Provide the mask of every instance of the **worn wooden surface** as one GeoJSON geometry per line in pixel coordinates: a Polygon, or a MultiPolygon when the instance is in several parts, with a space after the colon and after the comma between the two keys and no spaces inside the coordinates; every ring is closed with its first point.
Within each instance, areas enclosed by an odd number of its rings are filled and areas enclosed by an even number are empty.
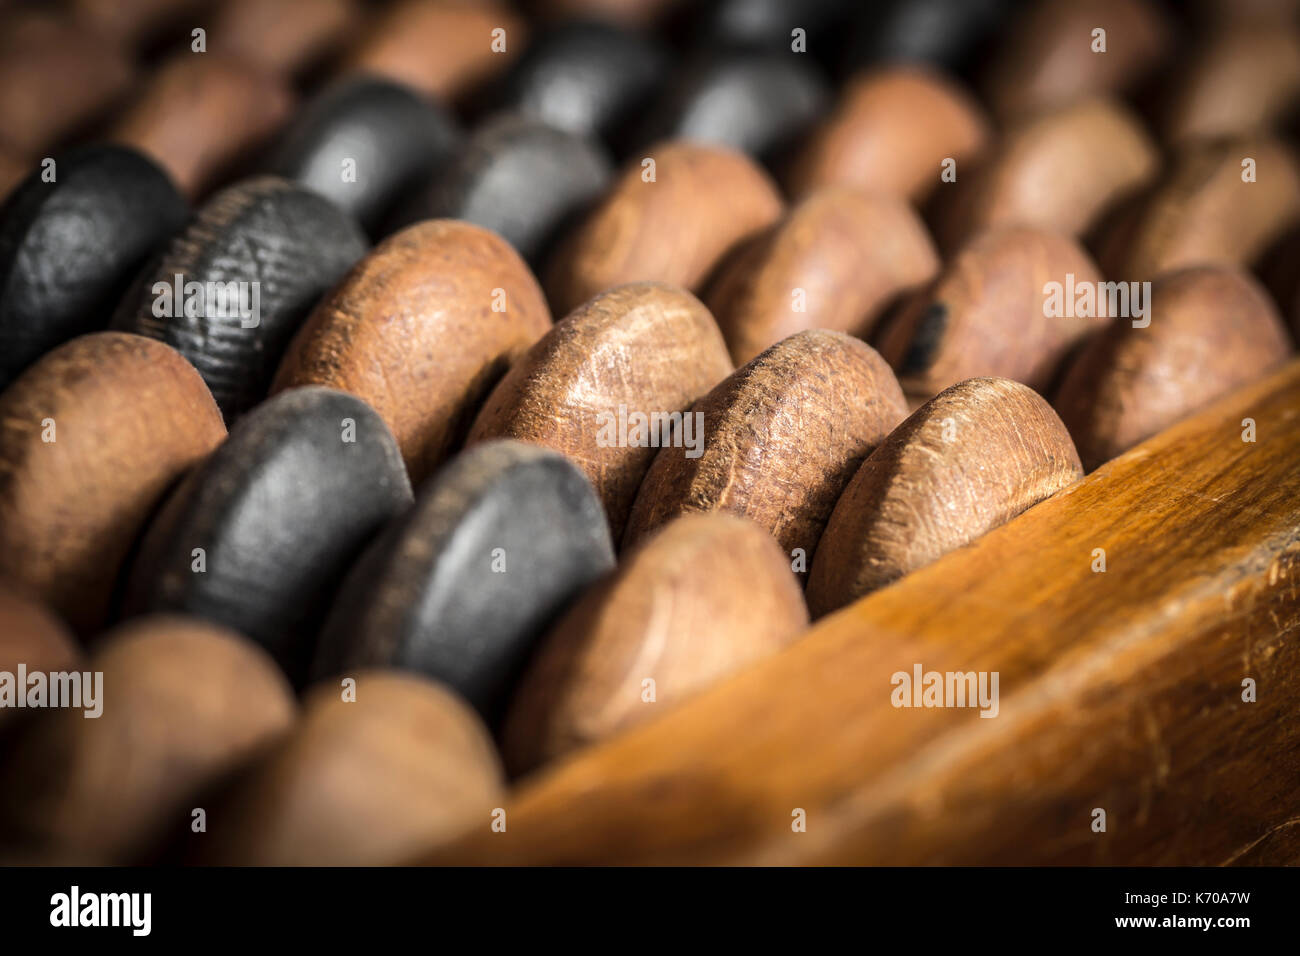
{"type": "Polygon", "coordinates": [[[1300,790],[1300,585],[1300,363],[1296,363],[1157,436],[984,538],[827,619],[800,642],[649,725],[578,756],[532,780],[507,803],[508,832],[493,834],[485,824],[455,846],[425,855],[426,862],[599,863],[1279,863],[1300,858],[1295,794],[1300,790]],[[997,718],[981,720],[973,710],[891,707],[891,674],[918,664],[935,671],[998,671],[1001,701],[997,718]],[[1260,423],[1257,443],[1242,442],[1240,420],[1248,415],[1260,423]],[[1257,681],[1257,702],[1242,702],[1244,678],[1257,681]],[[1092,831],[1095,807],[1107,812],[1107,832],[1092,831]],[[796,807],[807,813],[807,831],[791,832],[796,807]],[[1106,549],[1107,571],[1093,572],[1096,548],[1106,549]]]}

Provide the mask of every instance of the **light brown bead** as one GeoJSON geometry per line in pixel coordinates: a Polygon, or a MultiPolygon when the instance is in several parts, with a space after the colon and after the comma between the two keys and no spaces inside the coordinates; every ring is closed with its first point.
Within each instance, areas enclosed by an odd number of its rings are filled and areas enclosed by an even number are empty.
{"type": "Polygon", "coordinates": [[[768,175],[746,156],[725,148],[672,141],[650,148],[643,159],[654,161],[654,182],[642,178],[651,174],[642,158],[634,159],[614,184],[604,199],[560,246],[547,274],[546,288],[556,314],[569,312],[596,294],[629,282],[660,281],[698,291],[713,268],[731,247],[776,222],[782,211],[782,201],[768,175]]]}
{"type": "MultiPolygon", "coordinates": [[[[585,472],[602,499],[616,543],[619,539],[638,488],[655,454],[655,447],[631,444],[635,434],[620,435],[620,413],[665,416],[683,412],[733,369],[723,339],[706,307],[685,290],[660,283],[636,283],[613,289],[591,300],[556,325],[509,372],[492,392],[470,431],[468,443],[496,438],[513,438],[552,448],[568,457],[585,472]]],[[[656,442],[661,437],[658,429],[651,427],[656,442]]]]}
{"type": "Polygon", "coordinates": [[[934,277],[939,267],[937,254],[922,220],[904,199],[886,194],[867,194],[851,188],[830,186],[816,192],[792,208],[781,221],[735,249],[721,264],[705,295],[736,363],[743,364],[785,337],[803,329],[821,328],[866,337],[890,302],[934,277]]]}
{"type": "Polygon", "coordinates": [[[11,830],[10,842],[28,861],[73,864],[123,864],[151,854],[176,830],[187,830],[204,789],[231,772],[290,727],[295,707],[292,693],[282,673],[261,649],[230,631],[187,617],[148,617],[128,623],[105,636],[83,668],[89,673],[102,672],[97,717],[88,718],[81,707],[44,711],[16,747],[0,800],[4,824],[11,830]]]}
{"type": "Polygon", "coordinates": [[[197,371],[169,346],[140,336],[105,331],[75,339],[47,354],[0,394],[0,573],[51,607],[83,635],[102,626],[122,563],[152,510],[171,485],[226,437],[219,411],[197,371]]]}
{"type": "Polygon", "coordinates": [[[703,416],[703,447],[698,457],[689,457],[682,447],[661,448],[638,493],[623,541],[626,549],[677,516],[693,512],[722,511],[746,517],[771,533],[793,564],[802,555],[806,569],[837,498],[862,461],[907,414],[902,393],[887,363],[868,345],[842,333],[816,330],[800,332],[773,346],[714,388],[692,411],[703,416]]]}
{"type": "Polygon", "coordinates": [[[1050,405],[1031,388],[1005,379],[974,378],[948,388],[916,411],[877,448],[853,477],[830,518],[808,580],[808,602],[814,616],[822,616],[892,582],[997,527],[1082,477],[1082,470],[1070,436],[1050,405]]]}
{"type": "Polygon", "coordinates": [[[213,11],[208,44],[209,51],[223,56],[233,55],[271,70],[292,73],[316,62],[362,22],[363,12],[355,0],[226,0],[213,11]]]}
{"type": "MultiPolygon", "coordinates": [[[[16,675],[20,664],[25,666],[28,672],[51,672],[71,669],[79,663],[81,656],[80,648],[62,621],[45,607],[22,594],[12,582],[0,581],[0,672],[16,675]]],[[[9,705],[0,708],[0,729],[8,727],[24,713],[9,705]]]]}
{"type": "Polygon", "coordinates": [[[366,256],[314,310],[290,344],[271,391],[304,385],[325,385],[363,397],[382,416],[397,439],[412,478],[417,482],[432,471],[457,447],[481,402],[508,367],[552,326],[540,287],[519,255],[497,234],[462,221],[430,220],[416,224],[390,237],[366,256]]]}
{"type": "Polygon", "coordinates": [[[298,866],[398,864],[473,826],[488,829],[504,795],[499,760],[486,730],[470,708],[440,685],[417,676],[397,672],[373,671],[352,674],[354,700],[343,700],[344,689],[333,681],[316,686],[306,695],[301,716],[288,735],[246,771],[212,815],[208,834],[193,842],[194,859],[218,864],[298,866]]]}
{"type": "Polygon", "coordinates": [[[503,730],[503,747],[510,770],[518,774],[644,722],[696,692],[797,639],[807,625],[807,610],[786,556],[767,533],[751,522],[727,514],[696,514],[676,519],[625,558],[618,571],[589,591],[549,630],[519,687],[503,730]],[[653,681],[653,696],[647,699],[647,681],[653,681]]]}
{"type": "Polygon", "coordinates": [[[1291,342],[1274,304],[1252,276],[1225,267],[1199,267],[1168,274],[1153,284],[1147,327],[1135,327],[1131,320],[1117,320],[1085,347],[1065,374],[1055,404],[1075,440],[1085,466],[1091,470],[1240,386],[1259,379],[1293,353],[1291,342]]]}

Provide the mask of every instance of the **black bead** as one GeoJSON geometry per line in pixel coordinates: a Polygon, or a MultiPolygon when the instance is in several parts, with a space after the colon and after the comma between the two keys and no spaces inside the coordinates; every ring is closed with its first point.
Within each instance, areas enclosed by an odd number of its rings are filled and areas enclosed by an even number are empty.
{"type": "Polygon", "coordinates": [[[261,404],[233,427],[227,440],[175,489],[149,527],[129,577],[125,613],[178,612],[205,618],[232,628],[264,646],[297,684],[305,678],[319,625],[339,583],[356,556],[387,521],[409,508],[413,496],[400,452],[388,427],[370,406],[355,396],[319,386],[285,391],[261,404]],[[204,570],[197,571],[195,549],[203,549],[204,570]]]}
{"type": "Polygon", "coordinates": [[[851,29],[844,65],[847,73],[880,62],[901,61],[926,63],[954,72],[964,71],[984,48],[988,39],[1014,6],[1014,0],[885,0],[865,6],[851,29]]]}
{"type": "Polygon", "coordinates": [[[367,250],[369,242],[354,219],[317,193],[275,177],[266,176],[240,182],[215,195],[145,271],[122,302],[112,324],[118,329],[150,336],[173,346],[198,368],[228,423],[264,397],[284,348],[310,309],[367,250]],[[182,284],[196,282],[205,292],[193,301],[187,291],[179,302],[173,292],[179,274],[182,284]],[[238,300],[222,305],[216,289],[229,283],[240,283],[238,300]],[[252,316],[253,292],[258,296],[259,314],[252,316]],[[199,303],[188,316],[184,306],[199,303]]]}
{"type": "Polygon", "coordinates": [[[268,171],[314,190],[357,218],[374,235],[396,202],[429,179],[452,154],[461,141],[460,129],[446,110],[399,83],[368,76],[343,80],[326,89],[304,108],[278,142],[267,162],[268,171]],[[355,165],[355,182],[344,181],[344,164],[350,159],[355,165]]]}
{"type": "Polygon", "coordinates": [[[106,327],[124,290],[149,256],[185,223],[189,207],[162,169],[132,148],[98,144],[55,157],[54,182],[44,182],[40,166],[11,192],[0,212],[0,389],[50,349],[73,337],[106,327]]]}
{"type": "Polygon", "coordinates": [[[429,218],[461,219],[492,230],[507,240],[533,268],[537,269],[561,232],[604,193],[612,173],[610,161],[600,147],[581,137],[523,116],[504,115],[491,118],[474,133],[460,152],[401,213],[402,224],[429,218]]]}
{"type": "Polygon", "coordinates": [[[601,503],[585,476],[560,453],[512,440],[479,444],[462,453],[421,490],[412,514],[391,524],[348,576],[323,631],[315,671],[318,676],[345,674],[367,666],[395,666],[425,673],[454,687],[491,721],[497,719],[540,633],[583,589],[614,566],[613,549],[601,503]]]}

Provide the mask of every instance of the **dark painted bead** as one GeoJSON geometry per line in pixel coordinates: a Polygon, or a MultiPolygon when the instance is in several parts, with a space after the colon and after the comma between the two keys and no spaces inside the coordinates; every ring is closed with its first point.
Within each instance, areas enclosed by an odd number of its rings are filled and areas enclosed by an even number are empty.
{"type": "Polygon", "coordinates": [[[148,529],[129,578],[125,606],[126,613],[181,612],[224,624],[265,646],[295,682],[301,682],[314,649],[314,639],[333,594],[353,560],[383,524],[409,507],[413,495],[396,441],[380,417],[360,398],[329,388],[307,387],[284,392],[264,402],[235,425],[226,441],[175,489],[148,529]]]}
{"type": "Polygon", "coordinates": [[[174,347],[198,368],[228,423],[264,397],[280,358],[291,337],[314,304],[368,249],[367,239],[354,219],[318,194],[278,178],[266,176],[240,182],[215,195],[145,271],[122,302],[114,318],[114,328],[153,337],[174,347]],[[224,303],[216,287],[239,282],[224,303]],[[179,275],[183,295],[174,294],[179,275]],[[194,293],[184,286],[194,282],[194,293]]]}
{"type": "Polygon", "coordinates": [[[986,46],[986,41],[1015,5],[1014,0],[884,0],[864,5],[851,29],[844,64],[847,73],[882,61],[904,61],[929,63],[951,71],[960,71],[971,65],[972,57],[986,46]]]}
{"type": "Polygon", "coordinates": [[[666,51],[646,34],[625,30],[606,23],[578,20],[555,24],[533,40],[519,60],[485,95],[484,110],[517,112],[540,120],[558,128],[617,146],[627,123],[645,106],[666,77],[670,59],[666,51]]]}
{"type": "Polygon", "coordinates": [[[802,30],[801,44],[807,55],[829,63],[840,46],[838,31],[862,0],[709,0],[697,10],[686,4],[677,27],[682,41],[708,53],[720,50],[747,50],[790,53],[795,49],[795,30],[802,30]]]}
{"type": "Polygon", "coordinates": [[[686,139],[728,146],[770,161],[794,142],[828,109],[833,95],[814,60],[787,53],[783,54],[743,54],[704,63],[686,72],[655,108],[640,140],[645,145],[668,139],[686,139]]]}
{"type": "Polygon", "coordinates": [[[561,454],[522,442],[499,441],[482,444],[461,454],[421,490],[414,512],[392,524],[347,577],[322,634],[315,671],[322,678],[369,666],[395,666],[422,672],[450,684],[491,720],[497,718],[540,633],[587,585],[614,567],[613,549],[600,501],[585,476],[561,454]]]}
{"type": "Polygon", "coordinates": [[[42,355],[63,342],[81,334],[106,327],[122,292],[150,255],[184,224],[189,208],[164,171],[140,153],[126,147],[105,145],[79,149],[55,158],[54,182],[45,182],[39,166],[11,193],[0,211],[0,389],[42,355]]]}
{"type": "Polygon", "coordinates": [[[373,234],[397,201],[426,181],[451,156],[462,138],[456,123],[444,109],[397,82],[369,76],[343,80],[326,89],[302,110],[280,139],[267,162],[268,171],[315,190],[357,218],[373,234]],[[344,180],[349,160],[355,175],[354,181],[344,180]]]}
{"type": "Polygon", "coordinates": [[[421,195],[400,211],[403,223],[432,218],[460,219],[499,233],[536,269],[551,250],[559,233],[605,192],[612,174],[611,163],[602,149],[586,139],[526,117],[505,114],[486,121],[421,195]]]}

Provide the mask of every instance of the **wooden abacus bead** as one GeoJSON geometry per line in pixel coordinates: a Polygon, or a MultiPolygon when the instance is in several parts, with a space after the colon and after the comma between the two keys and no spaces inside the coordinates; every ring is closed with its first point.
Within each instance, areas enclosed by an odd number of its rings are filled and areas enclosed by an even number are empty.
{"type": "Polygon", "coordinates": [[[1170,48],[1170,27],[1157,5],[1147,0],[1049,0],[1030,7],[1012,21],[987,74],[985,88],[994,113],[1003,120],[1030,115],[1097,94],[1118,94],[1131,89],[1158,66],[1170,48]]]}
{"type": "Polygon", "coordinates": [[[757,51],[790,54],[796,29],[802,30],[808,54],[826,59],[825,50],[837,48],[836,32],[844,27],[853,5],[842,0],[706,0],[700,4],[682,6],[683,22],[678,25],[682,42],[691,44],[698,51],[757,51]]]}
{"type": "Polygon", "coordinates": [[[790,210],[780,222],[735,248],[717,269],[704,298],[717,321],[735,363],[743,364],[785,337],[803,329],[820,328],[867,337],[886,307],[896,298],[933,278],[939,267],[938,255],[921,219],[904,199],[886,194],[870,194],[846,187],[830,186],[811,194],[790,210]]]}
{"type": "Polygon", "coordinates": [[[491,393],[471,428],[467,443],[497,438],[518,439],[549,447],[568,457],[582,469],[601,497],[615,541],[620,539],[634,497],[655,453],[654,446],[622,440],[635,437],[608,433],[619,430],[624,416],[681,413],[733,370],[725,344],[708,310],[686,290],[658,283],[636,283],[616,288],[596,297],[565,318],[521,358],[491,393]]]}
{"type": "Polygon", "coordinates": [[[1093,469],[1236,388],[1257,380],[1292,354],[1291,341],[1272,301],[1252,277],[1236,270],[1222,267],[1198,267],[1167,274],[1153,284],[1146,320],[1117,320],[1087,344],[1068,369],[1054,403],[1073,436],[1085,466],[1093,469]]]}
{"type": "Polygon", "coordinates": [[[503,68],[527,46],[528,24],[500,0],[398,0],[377,14],[356,45],[343,57],[342,68],[347,73],[366,73],[387,77],[442,101],[457,99],[503,68]]]}
{"type": "Polygon", "coordinates": [[[239,57],[268,69],[291,74],[312,66],[333,50],[347,33],[358,25],[363,13],[356,0],[224,0],[214,11],[208,35],[208,49],[215,54],[239,57]]]}
{"type": "Polygon", "coordinates": [[[1138,120],[1121,103],[1105,98],[1093,98],[1039,115],[1009,132],[986,162],[955,187],[955,197],[943,207],[946,218],[941,234],[946,248],[957,249],[969,238],[990,227],[1016,224],[1038,227],[1077,236],[1084,235],[1110,206],[1138,191],[1155,173],[1160,162],[1156,147],[1138,120]]]}
{"type": "Polygon", "coordinates": [[[1145,196],[1136,198],[1103,232],[1097,253],[1108,274],[1120,279],[1151,280],[1160,274],[1195,265],[1215,264],[1243,267],[1248,266],[1300,216],[1300,168],[1291,150],[1276,140],[1259,137],[1198,144],[1183,151],[1171,169],[1145,196]]]}
{"type": "Polygon", "coordinates": [[[601,148],[583,138],[526,117],[502,114],[479,127],[451,160],[441,168],[419,195],[404,202],[399,221],[406,223],[430,218],[463,220],[493,231],[509,242],[533,268],[538,268],[563,229],[573,224],[604,193],[612,173],[609,159],[601,148]]]}
{"type": "Polygon", "coordinates": [[[850,31],[845,62],[851,68],[892,61],[926,63],[953,72],[965,69],[982,46],[1015,7],[1015,0],[874,0],[863,6],[850,31]]]}
{"type": "Polygon", "coordinates": [[[658,87],[664,84],[670,60],[666,51],[650,36],[596,20],[565,20],[545,28],[529,44],[526,50],[485,96],[487,109],[528,115],[557,128],[614,146],[619,143],[628,124],[646,104],[658,87]]]}
{"type": "Polygon", "coordinates": [[[794,566],[802,554],[805,570],[837,498],[866,455],[907,415],[903,394],[888,365],[869,345],[842,333],[810,329],[796,334],[774,345],[719,384],[692,408],[691,413],[702,417],[702,449],[661,448],[638,491],[623,540],[624,549],[634,545],[677,516],[693,512],[722,511],[746,517],[773,535],[794,566]]]}
{"type": "Polygon", "coordinates": [[[118,44],[76,22],[41,10],[10,11],[0,34],[0,132],[19,150],[28,154],[45,149],[96,116],[127,90],[136,73],[127,52],[118,44]]]}
{"type": "Polygon", "coordinates": [[[1300,34],[1293,25],[1273,22],[1232,25],[1216,30],[1192,57],[1190,63],[1181,71],[1162,125],[1167,139],[1174,142],[1265,133],[1293,107],[1300,92],[1300,34]]]}
{"type": "Polygon", "coordinates": [[[311,387],[284,392],[260,404],[233,427],[227,440],[174,491],[146,532],[129,579],[125,607],[127,614],[158,612],[185,613],[228,626],[265,647],[297,685],[305,680],[317,633],[329,601],[354,558],[386,522],[405,511],[413,501],[410,486],[397,444],[379,416],[359,398],[330,389],[311,387]]]}
{"type": "Polygon", "coordinates": [[[721,58],[711,56],[681,73],[652,110],[640,140],[647,144],[665,140],[683,140],[720,145],[741,151],[772,165],[783,159],[789,148],[828,110],[832,96],[825,79],[807,58],[785,54],[735,54],[721,58]]]}
{"type": "Polygon", "coordinates": [[[968,94],[940,75],[917,66],[895,65],[861,74],[846,85],[837,108],[817,127],[793,163],[786,181],[791,195],[798,198],[826,185],[848,185],[874,192],[891,192],[919,202],[940,186],[944,160],[955,159],[959,171],[982,154],[991,135],[983,111],[968,94]]]}
{"type": "Polygon", "coordinates": [[[538,284],[518,254],[501,237],[471,224],[438,220],[414,224],[383,241],[318,305],[291,344],[275,379],[273,391],[309,384],[327,385],[360,396],[379,412],[396,437],[415,485],[455,449],[484,397],[511,364],[551,327],[551,318],[538,284]]]}
{"type": "Polygon", "coordinates": [[[145,156],[124,147],[107,145],[82,148],[57,157],[53,168],[55,180],[47,183],[43,166],[32,171],[0,210],[0,389],[40,356],[69,338],[104,327],[128,283],[152,253],[184,224],[189,209],[164,172],[145,156]]]}
{"type": "Polygon", "coordinates": [[[257,647],[223,628],[186,618],[157,616],[127,623],[102,638],[81,675],[82,706],[43,711],[14,747],[0,795],[0,826],[9,831],[8,843],[32,862],[89,865],[122,865],[150,855],[170,831],[190,820],[199,794],[290,728],[295,707],[291,691],[275,664],[257,647]],[[87,701],[87,680],[95,685],[94,701],[87,701]],[[89,676],[102,672],[102,682],[89,676]]]}
{"type": "Polygon", "coordinates": [[[416,671],[448,683],[490,721],[495,721],[543,629],[584,589],[614,566],[613,547],[598,497],[582,473],[562,455],[521,442],[491,442],[465,451],[422,488],[411,514],[393,522],[356,565],[340,591],[321,636],[315,672],[319,677],[346,676],[359,667],[395,667],[416,671]]]}
{"type": "MultiPolygon", "coordinates": [[[[11,675],[15,683],[9,688],[0,687],[0,730],[7,731],[25,712],[19,709],[18,696],[27,694],[27,685],[17,680],[20,666],[26,669],[26,674],[68,671],[77,667],[81,658],[81,652],[74,638],[63,623],[45,607],[27,597],[11,582],[0,580],[0,673],[11,675]]],[[[0,750],[9,741],[0,739],[0,750]]]]}
{"type": "Polygon", "coordinates": [[[277,74],[235,58],[187,52],[176,55],[159,67],[136,97],[106,131],[106,138],[143,151],[167,170],[184,194],[192,199],[205,194],[240,155],[263,144],[288,116],[293,102],[293,94],[277,74]]]}
{"type": "Polygon", "coordinates": [[[100,35],[110,36],[121,42],[137,47],[146,46],[160,38],[162,34],[181,26],[184,21],[202,13],[209,0],[83,0],[71,0],[71,7],[77,18],[100,35]]]}
{"type": "Polygon", "coordinates": [[[85,635],[103,625],[120,567],[156,503],[173,482],[226,437],[220,414],[198,372],[174,349],[144,337],[105,332],[80,337],[53,350],[25,371],[0,396],[0,573],[43,601],[85,635]]]}
{"type": "Polygon", "coordinates": [[[644,158],[634,159],[617,179],[606,197],[571,234],[552,259],[547,275],[546,289],[556,313],[566,313],[600,293],[629,282],[660,281],[697,291],[720,259],[734,244],[774,223],[782,212],[782,201],[770,179],[751,159],[729,149],[674,141],[650,148],[644,158]]]}
{"type": "Polygon", "coordinates": [[[1049,404],[1029,387],[1001,378],[976,378],[954,385],[928,401],[883,441],[858,470],[839,499],[828,522],[808,580],[807,599],[814,618],[827,614],[969,543],[1077,480],[1083,472],[1071,437],[1049,404]]]}
{"type": "Polygon", "coordinates": [[[790,573],[790,560],[760,527],[741,518],[717,513],[688,515],[670,523],[624,559],[616,572],[586,593],[545,635],[520,684],[502,728],[503,750],[509,771],[519,774],[653,718],[657,713],[796,639],[807,625],[808,615],[799,586],[790,573]],[[648,680],[654,692],[646,697],[648,680]]]}
{"type": "Polygon", "coordinates": [[[404,86],[381,77],[361,76],[342,79],[328,87],[305,106],[285,129],[264,166],[269,171],[320,193],[357,218],[374,235],[395,204],[421,185],[450,158],[462,139],[454,119],[441,107],[404,86]]]}
{"type": "Polygon", "coordinates": [[[499,760],[485,727],[459,699],[437,684],[412,675],[375,671],[355,674],[349,701],[337,683],[320,684],[306,695],[301,716],[288,735],[242,774],[211,816],[209,833],[193,838],[193,860],[215,864],[293,866],[397,864],[473,826],[489,827],[505,796],[499,760]]]}
{"type": "Polygon", "coordinates": [[[141,275],[121,303],[113,321],[114,328],[152,337],[173,346],[199,370],[229,423],[264,398],[279,361],[294,334],[317,301],[363,256],[369,244],[354,219],[315,192],[275,177],[264,176],[239,182],[214,195],[141,275]]]}
{"type": "Polygon", "coordinates": [[[1077,289],[1092,288],[1095,314],[1098,288],[1103,277],[1084,250],[1073,239],[1054,233],[1020,226],[987,231],[964,247],[930,289],[915,296],[891,321],[877,344],[909,395],[927,398],[960,381],[979,376],[1006,377],[1038,389],[1045,389],[1070,348],[1107,323],[1105,316],[1076,314],[1077,289]],[[1060,283],[1060,310],[1050,315],[1048,283],[1060,283]]]}

